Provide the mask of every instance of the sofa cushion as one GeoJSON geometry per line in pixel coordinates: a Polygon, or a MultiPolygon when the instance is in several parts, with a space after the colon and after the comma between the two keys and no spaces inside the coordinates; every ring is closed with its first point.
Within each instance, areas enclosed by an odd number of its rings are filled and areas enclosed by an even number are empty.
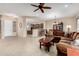
{"type": "Polygon", "coordinates": [[[79,49],[73,48],[67,48],[67,55],[70,56],[79,56],[79,49]]]}
{"type": "Polygon", "coordinates": [[[71,41],[67,40],[60,40],[61,43],[64,43],[71,44],[71,41]]]}
{"type": "Polygon", "coordinates": [[[76,39],[77,33],[74,33],[73,37],[72,38],[73,40],[76,39]]]}

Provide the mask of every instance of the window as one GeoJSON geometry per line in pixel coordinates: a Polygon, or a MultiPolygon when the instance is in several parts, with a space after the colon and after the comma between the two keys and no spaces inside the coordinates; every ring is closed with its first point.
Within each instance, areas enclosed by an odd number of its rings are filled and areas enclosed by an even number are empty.
{"type": "Polygon", "coordinates": [[[79,19],[77,19],[77,32],[79,32],[79,19]]]}

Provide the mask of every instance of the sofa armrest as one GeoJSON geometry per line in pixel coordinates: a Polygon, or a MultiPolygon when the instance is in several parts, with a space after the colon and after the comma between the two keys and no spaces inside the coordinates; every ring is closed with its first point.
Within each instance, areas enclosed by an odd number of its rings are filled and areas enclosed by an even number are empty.
{"type": "Polygon", "coordinates": [[[59,42],[61,43],[59,43],[56,45],[57,49],[57,54],[60,55],[65,55],[66,57],[67,53],[67,48],[71,48],[72,46],[70,44],[59,42]]]}

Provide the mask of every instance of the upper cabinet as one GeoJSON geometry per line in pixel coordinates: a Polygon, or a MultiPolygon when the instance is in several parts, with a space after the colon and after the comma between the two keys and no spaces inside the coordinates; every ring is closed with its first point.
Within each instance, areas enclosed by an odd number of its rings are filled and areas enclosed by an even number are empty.
{"type": "Polygon", "coordinates": [[[39,24],[32,24],[31,28],[34,29],[44,28],[43,27],[43,23],[39,24]]]}

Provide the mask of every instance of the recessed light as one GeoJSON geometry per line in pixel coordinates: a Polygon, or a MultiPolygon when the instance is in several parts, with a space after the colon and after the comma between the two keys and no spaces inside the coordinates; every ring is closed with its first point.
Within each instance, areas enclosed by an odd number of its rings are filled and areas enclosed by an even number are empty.
{"type": "Polygon", "coordinates": [[[65,9],[66,8],[70,5],[64,5],[65,9]]]}

